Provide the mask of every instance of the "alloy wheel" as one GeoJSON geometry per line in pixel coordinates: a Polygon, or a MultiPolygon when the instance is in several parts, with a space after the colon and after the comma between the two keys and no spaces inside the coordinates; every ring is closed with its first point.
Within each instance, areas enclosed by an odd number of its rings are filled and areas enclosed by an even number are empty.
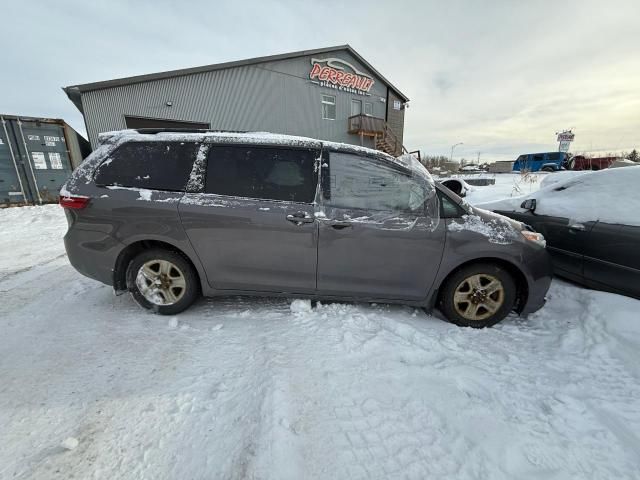
{"type": "Polygon", "coordinates": [[[136,277],[136,285],[146,300],[155,305],[172,305],[176,303],[184,296],[186,289],[186,281],[183,273],[176,265],[169,261],[156,259],[145,262],[140,268],[136,277]]]}
{"type": "Polygon", "coordinates": [[[468,277],[461,282],[455,289],[453,302],[456,312],[467,320],[474,321],[480,321],[485,320],[493,315],[502,307],[505,297],[505,291],[501,281],[492,275],[486,274],[476,274],[468,277]]]}

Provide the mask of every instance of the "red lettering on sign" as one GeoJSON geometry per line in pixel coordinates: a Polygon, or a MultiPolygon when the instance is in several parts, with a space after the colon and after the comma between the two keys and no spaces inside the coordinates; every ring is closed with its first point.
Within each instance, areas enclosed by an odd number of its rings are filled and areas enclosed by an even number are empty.
{"type": "Polygon", "coordinates": [[[347,72],[343,70],[339,70],[328,66],[322,66],[318,63],[314,63],[309,74],[310,79],[317,79],[321,81],[326,81],[332,84],[355,89],[362,91],[368,92],[374,83],[374,80],[365,76],[347,72]]]}
{"type": "Polygon", "coordinates": [[[319,64],[315,63],[314,65],[313,63],[312,69],[310,73],[310,78],[313,79],[317,77],[318,77],[322,67],[319,64]]]}

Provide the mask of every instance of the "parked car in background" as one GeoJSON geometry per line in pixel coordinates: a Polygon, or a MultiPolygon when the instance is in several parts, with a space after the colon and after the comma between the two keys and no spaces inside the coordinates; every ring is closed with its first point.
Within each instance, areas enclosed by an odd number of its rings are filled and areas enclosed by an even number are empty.
{"type": "Polygon", "coordinates": [[[459,168],[459,172],[470,173],[477,173],[483,171],[479,166],[474,164],[469,164],[471,165],[466,165],[459,168]]]}
{"type": "Polygon", "coordinates": [[[457,178],[445,178],[436,180],[442,185],[447,188],[461,198],[465,197],[470,190],[470,186],[465,180],[457,178]]]}
{"type": "Polygon", "coordinates": [[[161,314],[175,314],[189,307],[201,293],[208,296],[240,294],[402,303],[428,308],[437,305],[450,321],[463,326],[487,327],[501,320],[512,310],[525,315],[541,307],[551,280],[551,266],[542,236],[505,217],[467,207],[457,195],[434,183],[426,169],[411,154],[396,159],[379,151],[310,139],[280,135],[207,132],[181,133],[130,130],[101,136],[99,148],[77,169],[62,191],[60,200],[70,225],[64,241],[70,263],[80,272],[124,292],[128,290],[141,306],[161,314]]]}
{"type": "Polygon", "coordinates": [[[567,153],[555,151],[557,152],[536,153],[524,154],[519,156],[514,163],[512,169],[514,171],[525,171],[532,172],[543,171],[552,172],[559,171],[567,167],[568,159],[567,153]]]}
{"type": "Polygon", "coordinates": [[[640,166],[633,166],[622,169],[610,169],[597,172],[576,173],[559,182],[554,182],[527,196],[482,204],[481,206],[529,225],[545,236],[548,249],[552,256],[555,274],[592,288],[640,298],[640,190],[640,166]]]}
{"type": "Polygon", "coordinates": [[[593,170],[595,171],[605,169],[610,167],[617,161],[622,159],[615,157],[588,157],[581,155],[576,155],[570,160],[569,165],[571,170],[593,170]]]}

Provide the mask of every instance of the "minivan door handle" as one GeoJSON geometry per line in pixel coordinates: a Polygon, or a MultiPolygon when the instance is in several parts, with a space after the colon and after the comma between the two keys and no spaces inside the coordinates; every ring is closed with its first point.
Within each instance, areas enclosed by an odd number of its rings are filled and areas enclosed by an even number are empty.
{"type": "Polygon", "coordinates": [[[331,226],[331,227],[338,230],[346,228],[351,228],[352,226],[352,222],[347,221],[333,220],[332,220],[327,223],[331,226]]]}
{"type": "Polygon", "coordinates": [[[305,212],[300,211],[293,214],[288,214],[286,217],[287,220],[297,225],[301,225],[306,223],[310,223],[314,222],[315,218],[309,215],[305,212]]]}

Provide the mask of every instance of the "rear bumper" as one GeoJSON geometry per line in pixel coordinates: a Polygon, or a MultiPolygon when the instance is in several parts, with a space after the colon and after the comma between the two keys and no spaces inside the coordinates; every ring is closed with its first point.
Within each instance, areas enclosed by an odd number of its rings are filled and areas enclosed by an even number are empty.
{"type": "Polygon", "coordinates": [[[71,265],[80,273],[90,278],[111,286],[113,285],[113,271],[117,258],[119,254],[125,246],[108,235],[102,232],[83,230],[71,228],[64,237],[65,248],[71,265]]]}

